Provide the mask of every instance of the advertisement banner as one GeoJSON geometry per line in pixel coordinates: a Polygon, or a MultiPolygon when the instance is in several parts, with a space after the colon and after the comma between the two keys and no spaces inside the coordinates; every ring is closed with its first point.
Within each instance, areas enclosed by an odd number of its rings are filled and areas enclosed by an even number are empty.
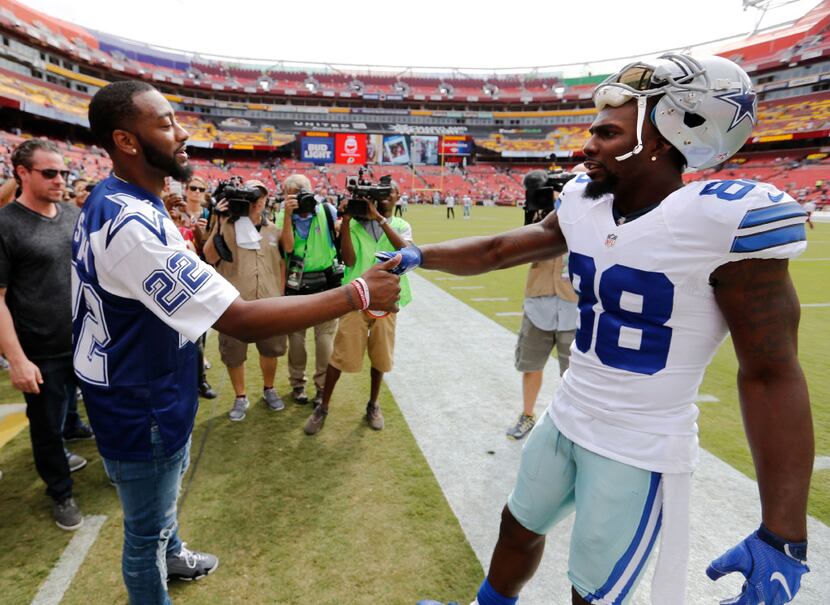
{"type": "Polygon", "coordinates": [[[335,162],[341,164],[362,165],[366,163],[367,148],[366,135],[363,134],[339,133],[335,135],[335,162]]]}
{"type": "Polygon", "coordinates": [[[441,148],[444,155],[470,155],[472,151],[472,144],[468,137],[450,136],[444,136],[442,140],[442,144],[441,148]]]}
{"type": "Polygon", "coordinates": [[[383,139],[383,164],[407,165],[410,164],[409,142],[406,136],[402,135],[385,135],[383,139]]]}
{"type": "Polygon", "coordinates": [[[334,159],[334,139],[331,137],[309,137],[305,136],[301,138],[301,147],[300,160],[304,162],[311,162],[317,164],[333,163],[334,159]]]}
{"type": "Polygon", "coordinates": [[[439,165],[439,136],[432,136],[414,135],[411,137],[412,149],[412,160],[414,164],[439,165]]]}
{"type": "Polygon", "coordinates": [[[383,145],[383,135],[379,134],[372,134],[367,135],[366,158],[366,164],[380,164],[381,160],[383,145]]]}

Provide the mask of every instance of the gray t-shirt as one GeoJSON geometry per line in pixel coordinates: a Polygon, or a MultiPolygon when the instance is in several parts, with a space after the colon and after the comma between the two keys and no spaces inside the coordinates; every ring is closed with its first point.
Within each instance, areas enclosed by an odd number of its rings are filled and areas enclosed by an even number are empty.
{"type": "Polygon", "coordinates": [[[52,218],[44,217],[15,201],[0,209],[0,288],[7,288],[5,300],[11,313],[17,335],[24,353],[31,361],[63,357],[72,354],[71,274],[72,237],[76,221],[80,211],[74,204],[57,203],[58,214],[52,218]]]}

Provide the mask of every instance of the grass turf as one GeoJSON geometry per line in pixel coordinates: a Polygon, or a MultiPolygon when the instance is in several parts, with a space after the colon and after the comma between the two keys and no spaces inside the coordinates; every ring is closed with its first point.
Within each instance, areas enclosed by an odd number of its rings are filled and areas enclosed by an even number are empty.
{"type": "MultiPolygon", "coordinates": [[[[195,472],[188,473],[180,517],[182,535],[192,546],[220,554],[222,564],[215,575],[201,583],[170,585],[175,603],[412,603],[425,596],[447,600],[474,594],[482,572],[424,459],[387,389],[380,396],[388,428],[376,434],[361,421],[368,390],[368,374],[342,375],[324,431],[315,438],[306,438],[300,430],[310,408],[293,404],[288,397],[285,412],[272,413],[261,403],[253,403],[246,422],[230,424],[225,417],[230,404],[230,385],[216,353],[216,338],[209,339],[208,356],[215,364],[208,376],[222,395],[214,402],[203,399],[193,439],[193,459],[205,444],[195,472]]],[[[0,485],[0,602],[14,604],[29,603],[72,536],[52,524],[49,504],[32,464],[28,437],[24,431],[0,450],[0,467],[6,474],[0,485]]],[[[121,519],[116,494],[107,482],[93,443],[78,443],[71,448],[91,460],[89,467],[75,475],[78,501],[85,513],[110,516],[63,601],[68,604],[125,603],[126,598],[120,575],[121,519]]],[[[701,445],[753,477],[736,398],[734,356],[727,340],[707,372],[701,391],[717,396],[722,403],[701,404],[701,445]]],[[[422,272],[429,280],[514,332],[518,330],[526,266],[480,276],[458,278],[435,272],[422,272]]],[[[817,455],[830,455],[827,364],[824,342],[830,322],[830,307],[808,307],[802,311],[800,355],[810,386],[817,436],[817,455]]],[[[496,233],[521,225],[522,213],[516,209],[475,207],[472,220],[446,220],[443,207],[411,206],[406,218],[412,223],[417,242],[426,243],[467,235],[496,233]]],[[[790,266],[802,303],[830,303],[830,292],[823,277],[828,261],[796,261],[790,266]]],[[[809,512],[830,523],[830,471],[815,473],[809,512]]],[[[806,258],[830,258],[830,224],[816,224],[806,258]]],[[[248,361],[249,393],[258,393],[262,387],[254,348],[248,361]]],[[[0,403],[23,401],[0,373],[0,403]]],[[[278,391],[289,393],[283,359],[278,370],[278,391]]]]}

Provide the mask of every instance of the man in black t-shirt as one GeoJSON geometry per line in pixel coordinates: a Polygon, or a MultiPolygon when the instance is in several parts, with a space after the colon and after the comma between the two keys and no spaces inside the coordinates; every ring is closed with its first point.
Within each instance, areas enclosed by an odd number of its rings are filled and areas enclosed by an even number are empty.
{"type": "Polygon", "coordinates": [[[54,499],[53,515],[58,527],[73,531],[82,525],[83,518],[72,496],[71,464],[75,471],[87,463],[81,457],[66,454],[62,436],[68,401],[75,396],[76,385],[72,361],[71,274],[71,247],[73,231],[80,210],[73,205],[61,203],[67,172],[62,155],[54,144],[46,140],[32,139],[20,144],[11,155],[14,171],[22,192],[15,201],[0,209],[0,345],[10,364],[10,376],[13,386],[23,392],[26,401],[34,459],[38,473],[47,485],[47,494],[54,499]]]}

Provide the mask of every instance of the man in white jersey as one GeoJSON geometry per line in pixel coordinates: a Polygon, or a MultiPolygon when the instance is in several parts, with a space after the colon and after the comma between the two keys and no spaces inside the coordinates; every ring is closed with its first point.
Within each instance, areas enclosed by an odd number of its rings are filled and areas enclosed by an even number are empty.
{"type": "Polygon", "coordinates": [[[755,122],[755,98],[747,73],[727,59],[667,54],[652,63],[632,63],[597,87],[594,98],[598,111],[583,149],[587,171],[564,187],[559,210],[540,223],[489,238],[464,239],[402,251],[401,272],[419,265],[459,274],[473,274],[549,258],[570,250],[570,277],[579,296],[579,323],[568,369],[545,418],[533,430],[524,449],[517,482],[506,507],[489,572],[478,593],[477,605],[512,605],[540,562],[548,530],[576,509],[568,569],[573,603],[627,604],[663,525],[662,542],[650,597],[656,605],[684,603],[688,544],[688,496],[691,472],[698,458],[696,394],[706,366],[729,332],[739,361],[738,385],[746,432],[755,464],[762,506],[762,522],[759,529],[710,565],[706,572],[713,580],[737,570],[747,578],[741,593],[727,604],[770,605],[790,602],[797,592],[806,567],[806,507],[814,453],[813,430],[806,384],[797,357],[798,300],[788,273],[788,260],[806,249],[805,213],[790,196],[767,184],[740,180],[700,181],[683,186],[682,170],[710,168],[732,156],[744,144],[755,122]]]}
{"type": "Polygon", "coordinates": [[[171,602],[167,590],[167,578],[198,579],[217,570],[218,557],[186,548],[178,534],[176,502],[183,474],[188,467],[190,439],[198,403],[198,378],[195,342],[210,326],[245,343],[305,328],[358,309],[395,310],[400,291],[397,277],[386,272],[398,263],[376,265],[363,275],[363,281],[307,297],[278,297],[244,301],[234,287],[189,250],[159,198],[167,175],[186,182],[191,174],[185,144],[189,135],[177,122],[171,105],[153,86],[141,81],[121,81],[98,90],[89,106],[90,128],[112,159],[114,172],[91,192],[76,223],[72,248],[74,365],[107,474],[117,487],[124,515],[123,575],[131,605],[166,605],[171,602]]]}

